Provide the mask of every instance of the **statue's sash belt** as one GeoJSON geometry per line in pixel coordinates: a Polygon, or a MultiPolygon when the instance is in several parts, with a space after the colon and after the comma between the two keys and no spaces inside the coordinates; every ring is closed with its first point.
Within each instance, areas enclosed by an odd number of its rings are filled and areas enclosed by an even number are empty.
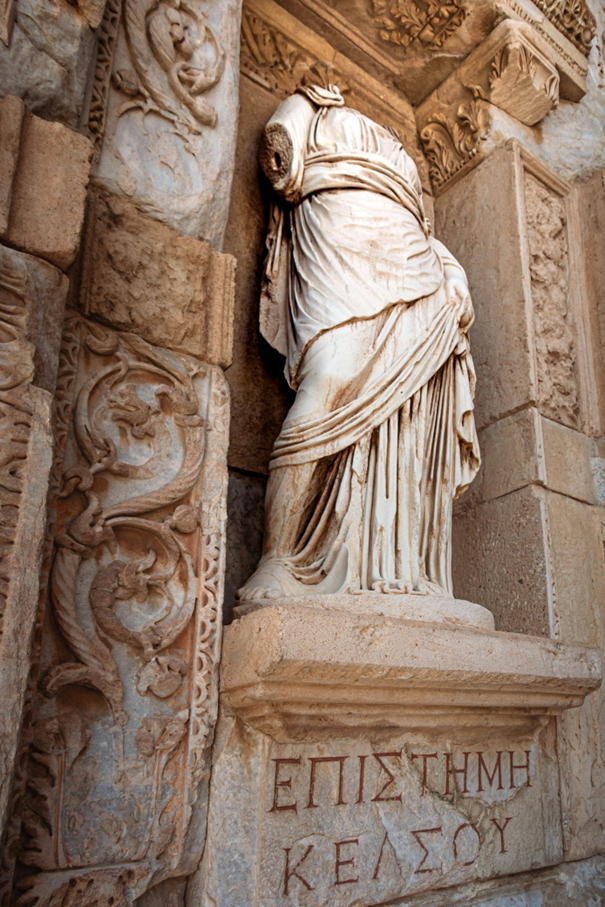
{"type": "MultiPolygon", "coordinates": [[[[327,417],[312,419],[283,429],[275,443],[271,458],[270,468],[302,464],[333,455],[351,446],[388,419],[442,367],[451,355],[460,350],[455,362],[455,380],[468,384],[467,370],[468,347],[459,330],[457,313],[453,306],[445,305],[434,318],[432,323],[412,345],[404,350],[377,380],[372,381],[355,399],[336,409],[327,417]]],[[[394,326],[401,306],[393,306],[389,318],[394,320],[392,325],[385,325],[386,331],[394,326]]]]}
{"type": "Polygon", "coordinates": [[[384,159],[376,155],[347,153],[317,153],[307,157],[305,161],[301,199],[322,191],[333,189],[364,189],[381,194],[401,205],[413,214],[418,221],[424,233],[428,236],[428,227],[421,199],[412,185],[392,166],[384,159]]]}

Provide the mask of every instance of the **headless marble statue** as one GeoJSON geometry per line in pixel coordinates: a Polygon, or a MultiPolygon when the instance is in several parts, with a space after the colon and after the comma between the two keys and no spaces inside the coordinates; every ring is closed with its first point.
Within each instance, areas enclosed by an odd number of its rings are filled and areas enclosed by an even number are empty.
{"type": "Polygon", "coordinates": [[[265,129],[260,161],[278,197],[272,210],[261,304],[261,332],[286,359],[285,376],[298,393],[273,449],[266,497],[263,554],[257,570],[238,593],[240,602],[284,597],[368,592],[452,595],[451,564],[452,504],[474,478],[481,462],[473,415],[474,374],[467,336],[474,315],[464,271],[445,247],[430,235],[417,168],[393,132],[346,106],[338,88],[305,87],[281,104],[265,129]]]}

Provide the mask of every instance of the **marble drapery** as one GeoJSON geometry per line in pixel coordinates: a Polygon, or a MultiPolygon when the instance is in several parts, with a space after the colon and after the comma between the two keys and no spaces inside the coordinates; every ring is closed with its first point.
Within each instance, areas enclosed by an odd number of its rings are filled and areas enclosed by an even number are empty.
{"type": "Polygon", "coordinates": [[[261,330],[268,341],[286,357],[285,376],[298,393],[273,449],[266,499],[263,555],[257,570],[239,592],[239,601],[284,596],[368,591],[383,592],[452,593],[450,553],[452,503],[472,481],[480,462],[473,414],[474,374],[467,333],[474,315],[464,271],[444,246],[430,235],[416,166],[391,130],[346,107],[338,88],[311,86],[284,100],[266,127],[260,161],[280,200],[272,209],[261,309],[261,330]]]}

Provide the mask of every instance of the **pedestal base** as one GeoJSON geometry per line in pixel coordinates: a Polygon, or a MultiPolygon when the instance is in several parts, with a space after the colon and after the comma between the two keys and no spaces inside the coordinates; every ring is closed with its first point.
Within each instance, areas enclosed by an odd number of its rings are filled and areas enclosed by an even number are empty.
{"type": "Polygon", "coordinates": [[[234,617],[240,618],[252,612],[279,604],[280,608],[296,608],[307,607],[327,611],[344,611],[349,613],[370,615],[415,621],[434,623],[454,627],[469,627],[477,629],[495,630],[493,614],[481,605],[447,596],[366,592],[323,595],[315,595],[253,600],[239,605],[233,610],[234,617]]]}
{"type": "MultiPolygon", "coordinates": [[[[222,664],[222,711],[215,742],[206,851],[192,893],[192,903],[231,907],[358,907],[397,902],[412,895],[555,865],[563,858],[557,753],[554,715],[581,702],[600,682],[600,663],[597,651],[562,646],[550,640],[447,624],[461,603],[410,596],[348,596],[332,596],[318,608],[287,600],[251,610],[226,628],[222,664]],[[379,609],[404,606],[416,618],[432,605],[442,623],[425,623],[386,615],[379,609]]],[[[481,621],[483,609],[469,604],[471,618],[481,621]]]]}

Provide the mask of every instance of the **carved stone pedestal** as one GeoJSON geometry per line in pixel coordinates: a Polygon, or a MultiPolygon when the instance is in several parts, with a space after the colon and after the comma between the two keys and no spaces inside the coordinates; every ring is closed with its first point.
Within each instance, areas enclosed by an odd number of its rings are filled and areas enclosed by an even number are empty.
{"type": "Polygon", "coordinates": [[[222,668],[222,705],[211,790],[208,842],[191,903],[218,907],[308,905],[376,905],[401,896],[555,864],[562,856],[558,769],[555,747],[555,715],[580,703],[600,682],[600,662],[596,650],[562,646],[547,639],[325,608],[280,603],[246,614],[226,630],[222,668]]]}

